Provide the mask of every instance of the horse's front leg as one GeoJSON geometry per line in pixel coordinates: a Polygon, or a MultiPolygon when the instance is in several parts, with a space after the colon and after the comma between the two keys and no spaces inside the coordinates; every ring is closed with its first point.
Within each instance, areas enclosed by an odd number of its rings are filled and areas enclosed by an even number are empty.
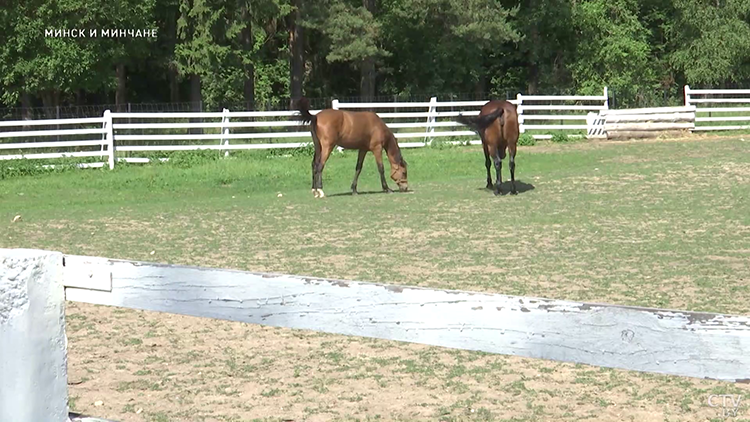
{"type": "Polygon", "coordinates": [[[382,149],[378,148],[372,153],[374,153],[378,169],[380,176],[382,188],[384,192],[389,193],[393,192],[388,186],[385,176],[384,171],[384,167],[382,157],[382,149]]]}
{"type": "Polygon", "coordinates": [[[363,162],[368,151],[368,150],[364,149],[359,151],[359,154],[355,169],[355,173],[353,181],[351,186],[352,194],[353,196],[358,194],[357,190],[358,178],[360,175],[363,166],[363,162]]]}

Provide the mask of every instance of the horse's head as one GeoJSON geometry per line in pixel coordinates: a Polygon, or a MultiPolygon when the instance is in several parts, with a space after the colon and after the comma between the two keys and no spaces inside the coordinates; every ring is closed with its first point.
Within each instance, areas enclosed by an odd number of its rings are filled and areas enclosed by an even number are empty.
{"type": "Polygon", "coordinates": [[[395,181],[399,188],[400,192],[405,192],[408,190],[407,171],[407,162],[402,158],[398,163],[392,163],[391,168],[391,178],[395,181]]]}

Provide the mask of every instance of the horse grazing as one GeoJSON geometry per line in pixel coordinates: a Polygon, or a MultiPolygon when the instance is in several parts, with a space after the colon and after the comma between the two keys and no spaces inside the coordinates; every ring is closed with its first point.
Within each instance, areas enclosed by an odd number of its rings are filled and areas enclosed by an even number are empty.
{"type": "Polygon", "coordinates": [[[492,157],[496,171],[496,183],[494,187],[495,196],[501,193],[501,177],[502,161],[506,155],[506,146],[509,153],[509,163],[511,179],[511,194],[517,194],[515,183],[515,159],[519,134],[518,116],[516,106],[506,100],[492,100],[485,104],[476,118],[470,118],[459,114],[456,121],[470,127],[480,135],[484,152],[487,175],[487,188],[493,188],[490,170],[490,157],[492,157]]]}
{"type": "Polygon", "coordinates": [[[326,109],[314,115],[309,112],[309,102],[305,97],[297,101],[297,108],[300,114],[293,116],[304,123],[309,123],[314,144],[314,155],[312,163],[312,190],[315,198],[321,198],[325,196],[322,187],[322,172],[329,156],[335,146],[339,146],[345,149],[353,149],[360,150],[351,187],[353,196],[357,194],[357,185],[364,159],[368,151],[372,151],[375,158],[380,176],[383,191],[391,193],[385,178],[381,151],[385,150],[391,167],[391,177],[397,184],[400,191],[404,192],[408,190],[407,174],[407,163],[403,158],[397,141],[392,132],[376,113],[363,111],[357,112],[326,109]]]}

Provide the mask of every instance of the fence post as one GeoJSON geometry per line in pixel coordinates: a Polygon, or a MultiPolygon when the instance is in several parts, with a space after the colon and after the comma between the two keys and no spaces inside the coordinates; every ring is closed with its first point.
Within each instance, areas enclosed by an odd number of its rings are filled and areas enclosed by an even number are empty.
{"type": "Polygon", "coordinates": [[[116,157],[115,147],[113,126],[113,122],[110,110],[104,110],[104,123],[106,130],[106,137],[108,152],[108,163],[110,170],[114,169],[116,157]]]}
{"type": "Polygon", "coordinates": [[[431,144],[434,138],[431,134],[434,133],[434,127],[430,124],[435,123],[436,119],[434,114],[436,113],[437,97],[431,97],[430,101],[430,105],[428,107],[427,127],[427,131],[430,135],[426,136],[424,141],[426,146],[428,142],[431,144]]]}
{"type": "Polygon", "coordinates": [[[0,249],[0,344],[2,348],[2,358],[0,362],[0,421],[35,422],[39,421],[64,422],[68,421],[67,348],[67,339],[65,331],[65,296],[63,284],[63,255],[58,252],[24,249],[0,249]]]}
{"type": "Polygon", "coordinates": [[[587,113],[587,138],[588,138],[594,135],[596,131],[595,126],[597,118],[597,113],[592,112],[588,112],[590,113],[587,113]]]}
{"type": "MultiPolygon", "coordinates": [[[[222,123],[228,123],[230,119],[229,116],[229,110],[225,108],[223,110],[222,123]]],[[[222,126],[221,130],[223,135],[229,135],[230,131],[228,127],[226,127],[222,126]]],[[[222,139],[219,144],[228,145],[229,145],[229,139],[222,139]]],[[[229,154],[229,150],[225,150],[224,155],[227,158],[229,154]]]]}
{"type": "Polygon", "coordinates": [[[332,102],[332,109],[337,110],[339,109],[339,100],[337,99],[333,99],[332,102]]]}
{"type": "Polygon", "coordinates": [[[689,85],[685,85],[684,88],[684,105],[687,107],[691,105],[690,102],[690,89],[689,85]]]}
{"type": "Polygon", "coordinates": [[[605,86],[603,90],[604,96],[604,105],[605,109],[609,110],[608,92],[608,88],[605,86]]]}
{"type": "Polygon", "coordinates": [[[519,128],[519,132],[521,133],[525,133],[522,102],[522,94],[518,93],[516,98],[518,103],[517,105],[517,109],[519,128]]]}

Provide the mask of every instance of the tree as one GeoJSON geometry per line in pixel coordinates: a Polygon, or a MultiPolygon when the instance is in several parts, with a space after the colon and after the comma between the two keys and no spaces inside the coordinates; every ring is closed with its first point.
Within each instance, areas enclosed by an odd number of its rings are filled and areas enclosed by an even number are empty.
{"type": "Polygon", "coordinates": [[[372,98],[375,94],[375,82],[376,74],[375,70],[378,60],[388,56],[389,52],[380,46],[381,22],[374,17],[375,4],[374,0],[363,0],[359,3],[353,3],[347,0],[319,0],[314,6],[310,5],[305,10],[304,26],[321,34],[326,40],[325,44],[320,45],[326,50],[325,58],[328,63],[347,63],[354,69],[360,71],[359,84],[360,95],[372,98]]]}
{"type": "Polygon", "coordinates": [[[290,16],[289,34],[290,62],[290,83],[291,97],[290,108],[295,106],[291,103],[302,97],[303,93],[303,83],[305,66],[304,65],[304,49],[305,45],[303,21],[302,20],[302,0],[294,0],[293,4],[294,10],[290,16]]]}
{"type": "MultiPolygon", "coordinates": [[[[30,0],[11,8],[0,8],[0,22],[4,39],[0,46],[0,85],[3,89],[2,101],[10,106],[20,100],[23,106],[31,106],[32,97],[39,96],[46,107],[56,106],[67,96],[71,96],[80,88],[95,92],[108,84],[107,76],[112,74],[103,71],[107,60],[99,60],[96,40],[81,38],[55,36],[55,29],[90,28],[95,21],[95,8],[88,8],[75,1],[30,0]],[[45,30],[53,30],[52,34],[45,34],[45,30]]],[[[90,35],[84,30],[85,37],[90,35]]]]}
{"type": "Polygon", "coordinates": [[[671,56],[671,63],[684,74],[689,84],[703,84],[724,85],[730,82],[739,82],[750,78],[750,3],[746,0],[673,0],[676,10],[675,25],[670,28],[669,34],[674,50],[671,56]]]}
{"type": "Polygon", "coordinates": [[[506,9],[493,0],[386,0],[384,4],[384,45],[393,54],[386,63],[391,76],[383,88],[393,93],[408,94],[415,92],[461,92],[468,86],[480,85],[489,65],[487,61],[492,54],[501,50],[505,44],[520,41],[520,35],[507,21],[516,13],[517,9],[506,9]]]}
{"type": "MultiPolygon", "coordinates": [[[[128,38],[99,36],[92,45],[97,51],[102,73],[109,74],[114,70],[115,78],[115,105],[121,105],[127,103],[127,70],[138,66],[149,56],[155,42],[152,38],[144,37],[132,37],[128,38]],[[109,67],[109,72],[105,69],[109,67]]],[[[145,31],[156,28],[155,15],[156,0],[112,0],[99,4],[99,7],[93,7],[91,12],[96,26],[99,30],[116,30],[125,29],[145,31]]]]}
{"type": "Polygon", "coordinates": [[[651,48],[648,42],[648,32],[639,20],[638,5],[635,0],[588,0],[576,4],[573,8],[573,19],[577,40],[574,62],[570,64],[572,76],[576,83],[576,90],[583,94],[598,94],[604,85],[610,87],[618,95],[620,104],[634,103],[646,93],[653,92],[659,84],[650,61],[651,48]]]}

